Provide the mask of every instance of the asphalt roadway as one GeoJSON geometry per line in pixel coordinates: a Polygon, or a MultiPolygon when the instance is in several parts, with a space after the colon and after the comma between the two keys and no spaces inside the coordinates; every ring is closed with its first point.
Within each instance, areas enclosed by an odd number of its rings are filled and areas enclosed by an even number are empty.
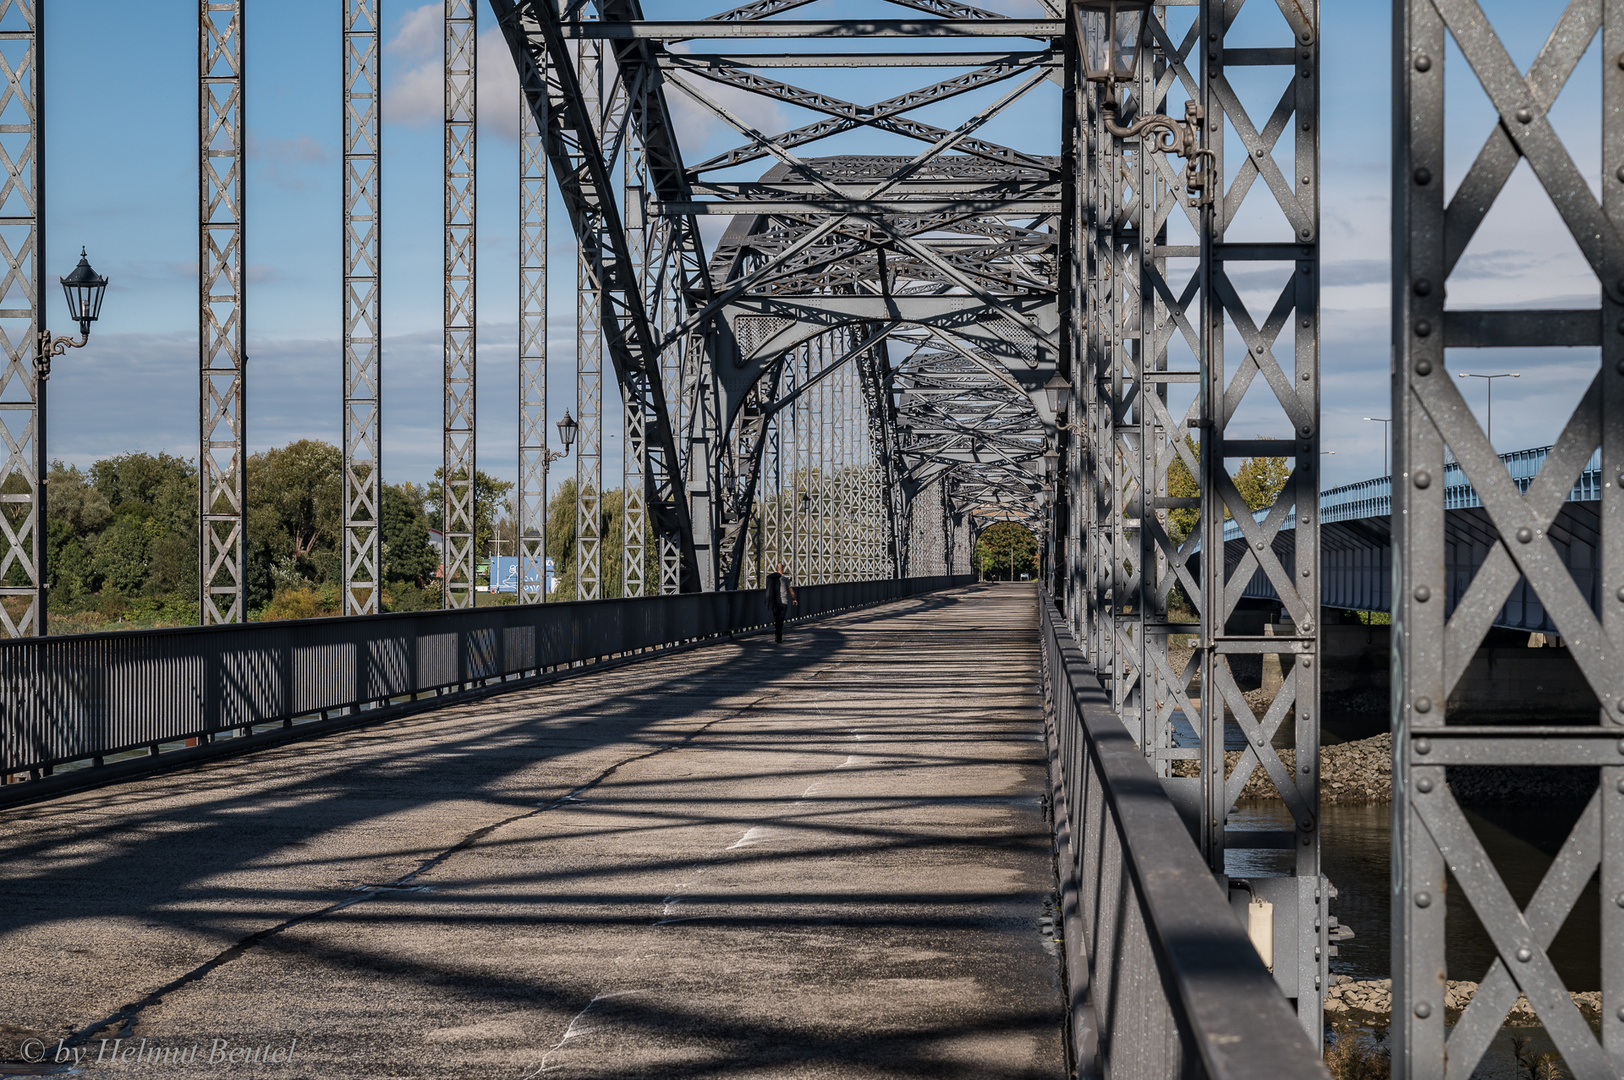
{"type": "Polygon", "coordinates": [[[769,633],[0,813],[0,1062],[0,1075],[60,1068],[98,1076],[605,1078],[640,1077],[1062,1077],[1062,973],[1045,923],[1054,883],[1041,794],[1045,789],[1034,587],[972,586],[790,628],[779,646],[769,633]]]}

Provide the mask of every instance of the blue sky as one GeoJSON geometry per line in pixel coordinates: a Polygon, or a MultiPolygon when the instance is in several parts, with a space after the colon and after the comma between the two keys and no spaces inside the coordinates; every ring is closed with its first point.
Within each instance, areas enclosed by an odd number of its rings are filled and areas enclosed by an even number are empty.
{"type": "MultiPolygon", "coordinates": [[[[194,459],[197,439],[196,4],[185,0],[43,0],[47,13],[48,274],[66,274],[83,244],[112,285],[92,343],[52,369],[51,455],[78,464],[128,450],[167,450],[194,459]]],[[[339,441],[340,13],[339,0],[248,0],[249,439],[256,450],[304,436],[339,441]]],[[[1379,473],[1382,426],[1359,418],[1388,415],[1389,3],[1384,0],[1327,0],[1323,9],[1324,376],[1325,486],[1379,473]]],[[[385,477],[391,481],[427,479],[439,462],[441,263],[440,7],[411,0],[386,0],[384,187],[385,477]]],[[[485,471],[510,478],[516,474],[517,106],[511,63],[486,7],[481,3],[479,195],[479,461],[485,471]]],[[[1594,305],[1597,290],[1547,201],[1523,165],[1450,283],[1456,306],[1594,305]]],[[[1596,362],[1585,350],[1498,351],[1451,362],[1457,370],[1522,371],[1522,379],[1498,383],[1494,441],[1503,450],[1551,442],[1596,362]]],[[[556,200],[552,216],[552,413],[573,407],[573,243],[556,200]]],[[[1552,114],[1586,176],[1598,176],[1599,61],[1594,48],[1552,114]]],[[[1457,182],[1495,118],[1455,50],[1448,58],[1450,106],[1462,120],[1449,144],[1450,186],[1457,182]]],[[[1484,4],[1525,69],[1555,20],[1560,5],[1490,0],[1484,4]]],[[[1047,86],[987,129],[990,137],[1053,154],[1058,114],[1047,86]]],[[[684,100],[673,100],[689,160],[730,145],[718,123],[684,100]]],[[[786,80],[827,86],[849,99],[879,100],[902,83],[840,71],[786,80]]],[[[801,118],[765,101],[729,98],[753,124],[794,126],[801,118]]],[[[646,0],[650,14],[709,14],[717,5],[646,0]]],[[[799,14],[872,12],[872,4],[826,0],[799,14]]],[[[963,102],[947,104],[936,121],[963,119],[963,102]]],[[[66,328],[53,280],[52,326],[66,328]]],[[[1481,415],[1484,393],[1478,383],[1464,390],[1481,415]]],[[[902,75],[916,86],[933,78],[928,69],[902,75]]],[[[609,438],[605,464],[618,459],[618,442],[609,438]]]]}

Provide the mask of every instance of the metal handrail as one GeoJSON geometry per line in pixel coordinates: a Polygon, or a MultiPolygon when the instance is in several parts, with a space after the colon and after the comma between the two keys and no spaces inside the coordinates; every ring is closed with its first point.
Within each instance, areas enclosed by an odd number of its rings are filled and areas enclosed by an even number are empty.
{"type": "Polygon", "coordinates": [[[1151,767],[1115,713],[1051,598],[1039,593],[1045,701],[1071,1002],[1078,1076],[1205,1077],[1222,1080],[1330,1077],[1316,1049],[1253,947],[1151,767]]]}
{"type": "MultiPolygon", "coordinates": [[[[41,780],[67,765],[101,766],[116,755],[143,752],[151,756],[206,744],[223,734],[254,735],[257,725],[284,728],[403,709],[425,699],[477,690],[640,652],[755,630],[772,624],[763,589],[636,598],[18,639],[0,644],[0,778],[41,780]]],[[[797,617],[808,617],[971,583],[973,575],[808,585],[798,588],[797,617]]]]}

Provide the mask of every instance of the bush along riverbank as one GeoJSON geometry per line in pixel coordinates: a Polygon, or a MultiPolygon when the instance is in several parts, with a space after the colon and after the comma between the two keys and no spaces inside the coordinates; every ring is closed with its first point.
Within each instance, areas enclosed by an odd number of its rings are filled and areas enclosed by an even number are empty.
{"type": "MultiPolygon", "coordinates": [[[[1597,770],[1544,767],[1450,767],[1447,772],[1448,784],[1459,801],[1476,804],[1529,800],[1551,802],[1588,799],[1595,789],[1597,770]]],[[[1387,803],[1391,801],[1392,737],[1386,733],[1366,739],[1321,746],[1321,803],[1387,803]]],[[[1255,768],[1241,794],[1242,799],[1278,799],[1278,793],[1264,768],[1255,768]]],[[[1198,776],[1195,761],[1175,761],[1174,775],[1198,776]]],[[[1288,771],[1296,771],[1295,750],[1285,748],[1277,750],[1282,764],[1288,771]]],[[[1228,751],[1225,755],[1226,775],[1239,764],[1243,751],[1228,751]]]]}

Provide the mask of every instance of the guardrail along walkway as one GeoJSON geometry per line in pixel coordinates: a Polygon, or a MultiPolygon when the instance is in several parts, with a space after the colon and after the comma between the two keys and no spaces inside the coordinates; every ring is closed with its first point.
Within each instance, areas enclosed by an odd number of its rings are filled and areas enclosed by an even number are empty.
{"type": "Polygon", "coordinates": [[[131,1075],[169,1075],[177,1055],[251,1052],[269,1060],[243,1075],[344,1077],[399,1076],[1058,1076],[1064,1071],[1059,963],[1040,924],[1054,887],[1050,846],[1039,797],[1046,783],[1033,589],[975,585],[789,628],[780,647],[769,633],[0,813],[0,1057],[79,1055],[94,1076],[119,1052],[131,1075]]]}

